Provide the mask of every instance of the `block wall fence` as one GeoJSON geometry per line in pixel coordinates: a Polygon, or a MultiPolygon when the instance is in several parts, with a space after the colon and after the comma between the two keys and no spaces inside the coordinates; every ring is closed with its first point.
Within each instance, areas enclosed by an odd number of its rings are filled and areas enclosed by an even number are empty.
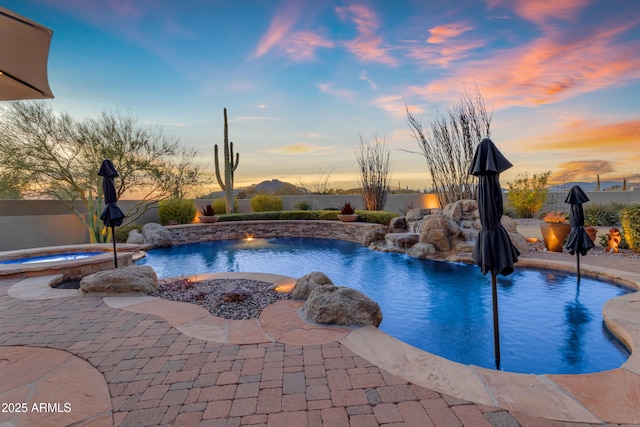
{"type": "MultiPolygon", "coordinates": [[[[54,200],[0,200],[0,251],[51,246],[89,243],[88,233],[80,219],[61,202],[54,200]]],[[[295,205],[302,200],[310,204],[315,209],[339,208],[343,203],[348,202],[360,209],[364,206],[360,195],[337,195],[321,196],[311,195],[309,196],[280,196],[283,200],[283,209],[290,210],[295,209],[295,205]]],[[[430,208],[439,207],[435,194],[422,194],[400,195],[393,194],[388,196],[384,211],[400,213],[410,208],[430,208]]],[[[628,204],[640,202],[640,190],[635,188],[629,191],[616,191],[586,192],[592,203],[608,203],[612,202],[628,204]]],[[[567,193],[550,193],[544,210],[561,210],[568,211],[568,205],[563,204],[567,193]]],[[[151,209],[138,219],[135,223],[159,222],[157,210],[151,209]]],[[[239,200],[239,212],[251,212],[249,200],[239,200]]],[[[136,202],[121,199],[118,203],[124,212],[136,202]]],[[[211,200],[198,199],[194,201],[198,210],[211,200]]],[[[77,203],[73,206],[80,212],[86,212],[82,204],[77,203]]],[[[507,202],[505,196],[505,207],[507,202]]]]}

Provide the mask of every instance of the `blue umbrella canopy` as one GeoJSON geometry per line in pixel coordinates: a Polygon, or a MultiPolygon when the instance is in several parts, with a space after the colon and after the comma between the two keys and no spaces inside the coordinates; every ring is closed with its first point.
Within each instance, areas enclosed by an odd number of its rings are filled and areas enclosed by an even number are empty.
{"type": "Polygon", "coordinates": [[[485,138],[479,144],[472,160],[470,174],[479,177],[478,186],[478,207],[481,224],[481,228],[472,255],[474,260],[484,274],[490,271],[495,274],[509,275],[514,271],[513,264],[517,262],[519,252],[512,243],[508,234],[501,223],[503,212],[503,196],[499,181],[499,174],[513,166],[510,162],[504,157],[490,139],[485,138]]]}

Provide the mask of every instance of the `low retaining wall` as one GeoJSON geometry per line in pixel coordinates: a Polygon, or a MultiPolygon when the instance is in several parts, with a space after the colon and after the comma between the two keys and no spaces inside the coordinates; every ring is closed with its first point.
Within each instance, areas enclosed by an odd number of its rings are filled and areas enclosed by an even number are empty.
{"type": "Polygon", "coordinates": [[[234,239],[242,239],[250,237],[261,238],[290,237],[325,238],[350,241],[363,244],[367,244],[372,234],[377,230],[388,230],[386,226],[379,224],[352,222],[353,223],[344,223],[337,221],[288,221],[246,221],[218,222],[211,224],[194,224],[170,226],[166,227],[172,234],[174,244],[181,244],[215,240],[234,239]]]}

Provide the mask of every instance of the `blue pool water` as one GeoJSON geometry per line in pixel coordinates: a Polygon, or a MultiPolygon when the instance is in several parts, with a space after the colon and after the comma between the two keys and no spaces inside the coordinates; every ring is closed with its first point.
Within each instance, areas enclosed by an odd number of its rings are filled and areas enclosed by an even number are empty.
{"type": "Polygon", "coordinates": [[[0,264],[28,264],[33,263],[48,262],[65,261],[85,258],[89,257],[103,253],[104,252],[66,252],[68,253],[55,254],[51,254],[17,259],[2,261],[0,261],[0,264]]]}
{"type": "MultiPolygon", "coordinates": [[[[336,285],[351,287],[362,291],[379,304],[383,314],[381,330],[413,346],[458,362],[494,368],[492,308],[490,275],[483,276],[476,266],[417,259],[401,254],[377,252],[355,243],[334,240],[279,238],[275,239],[231,240],[182,245],[149,251],[147,257],[139,262],[153,267],[161,278],[212,272],[259,272],[280,274],[297,278],[313,271],[323,271],[336,285]]],[[[629,356],[628,351],[608,333],[603,323],[601,308],[608,299],[631,292],[627,289],[584,277],[578,287],[575,275],[550,270],[518,269],[512,275],[498,278],[498,289],[502,370],[525,373],[590,373],[619,367],[629,356]]]]}

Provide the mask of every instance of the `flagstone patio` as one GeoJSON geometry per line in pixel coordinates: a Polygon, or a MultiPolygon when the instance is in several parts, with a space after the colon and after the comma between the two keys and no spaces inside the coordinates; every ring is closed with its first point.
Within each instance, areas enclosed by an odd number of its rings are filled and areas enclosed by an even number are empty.
{"type": "MultiPolygon", "coordinates": [[[[161,425],[210,426],[244,425],[339,426],[412,425],[417,426],[535,426],[640,424],[640,365],[636,351],[620,369],[587,375],[522,375],[457,364],[413,348],[371,327],[358,328],[326,327],[305,322],[297,313],[301,302],[286,300],[267,307],[258,320],[236,321],[216,318],[200,307],[146,297],[113,297],[79,296],[75,290],[54,290],[48,287],[48,278],[0,280],[0,391],[2,406],[0,425],[149,426],[161,425]]],[[[616,331],[635,348],[640,342],[640,294],[636,293],[607,303],[604,315],[616,331]]],[[[582,271],[625,283],[640,283],[640,261],[588,256],[582,259],[582,271]]],[[[565,254],[535,254],[521,258],[520,266],[541,263],[563,269],[573,269],[572,257],[565,254]]],[[[247,274],[243,276],[291,287],[293,279],[274,275],[247,274]]]]}

